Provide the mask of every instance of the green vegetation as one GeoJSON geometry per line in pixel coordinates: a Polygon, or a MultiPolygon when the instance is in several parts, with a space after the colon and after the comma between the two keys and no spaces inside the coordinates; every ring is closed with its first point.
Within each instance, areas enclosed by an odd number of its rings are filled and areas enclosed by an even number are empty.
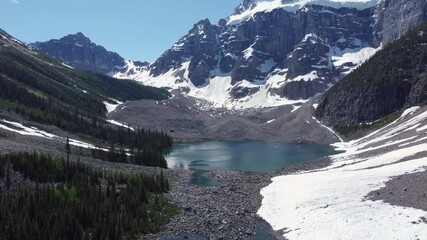
{"type": "Polygon", "coordinates": [[[423,82],[424,87],[427,87],[427,76],[425,73],[425,66],[427,63],[427,47],[425,44],[427,41],[427,22],[410,31],[403,37],[398,40],[391,43],[386,46],[360,67],[340,81],[326,93],[328,96],[340,91],[347,91],[355,88],[359,86],[364,86],[368,84],[380,86],[400,82],[411,81],[420,77],[423,82]],[[423,31],[423,35],[419,33],[423,31]]]}
{"type": "Polygon", "coordinates": [[[108,101],[112,98],[122,101],[130,100],[147,99],[161,100],[169,97],[168,91],[151,87],[147,87],[130,80],[119,80],[106,76],[73,69],[64,66],[56,60],[40,52],[34,52],[27,49],[12,46],[4,47],[0,38],[0,108],[17,113],[27,119],[38,123],[55,126],[66,131],[78,134],[82,138],[87,139],[96,144],[119,149],[129,149],[134,155],[127,158],[119,158],[117,153],[113,151],[107,157],[102,151],[94,152],[93,156],[110,161],[119,159],[123,162],[145,165],[166,167],[166,162],[161,152],[172,145],[172,139],[166,134],[159,132],[140,129],[133,131],[108,124],[104,119],[106,112],[106,108],[103,102],[108,101]]]}
{"type": "Polygon", "coordinates": [[[99,172],[80,164],[76,164],[37,153],[21,153],[19,154],[0,156],[0,177],[4,180],[6,188],[12,189],[7,191],[0,191],[0,235],[4,239],[38,239],[42,240],[53,239],[65,239],[69,240],[80,239],[135,239],[144,234],[159,232],[172,216],[178,213],[178,209],[169,203],[160,194],[169,191],[169,183],[162,173],[152,176],[133,174],[99,172]],[[18,171],[26,179],[34,183],[33,187],[22,185],[11,187],[11,175],[17,175],[18,171]]]}
{"type": "Polygon", "coordinates": [[[356,132],[365,131],[376,126],[365,126],[364,123],[369,122],[383,122],[394,117],[387,116],[413,106],[421,106],[427,104],[427,21],[418,27],[410,31],[398,40],[391,43],[376,53],[373,57],[363,64],[357,69],[345,77],[329,90],[324,95],[316,111],[316,117],[326,124],[333,127],[345,135],[352,135],[356,132]]]}
{"type": "Polygon", "coordinates": [[[118,80],[110,77],[72,69],[62,66],[62,64],[40,52],[36,55],[32,52],[24,52],[12,47],[0,48],[0,74],[26,87],[39,92],[53,100],[59,100],[66,105],[77,107],[82,110],[87,110],[91,113],[105,113],[105,107],[98,109],[103,104],[102,101],[108,101],[111,97],[121,101],[129,100],[150,99],[159,100],[166,99],[170,96],[166,90],[144,86],[134,81],[126,80],[118,80]],[[90,106],[93,102],[97,102],[95,106],[90,106]],[[96,106],[96,112],[92,112],[96,106]]]}
{"type": "Polygon", "coordinates": [[[347,139],[355,139],[364,136],[369,133],[384,127],[399,118],[402,112],[396,112],[391,114],[390,114],[370,124],[356,124],[334,128],[340,135],[347,139]]]}

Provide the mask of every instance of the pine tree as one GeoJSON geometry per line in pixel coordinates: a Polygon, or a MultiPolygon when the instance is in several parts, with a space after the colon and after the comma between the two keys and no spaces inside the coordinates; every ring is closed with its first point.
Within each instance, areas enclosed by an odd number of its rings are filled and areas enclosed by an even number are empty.
{"type": "Polygon", "coordinates": [[[67,137],[66,142],[65,148],[67,155],[67,164],[69,164],[70,156],[71,152],[70,141],[69,142],[69,137],[67,137]]]}
{"type": "Polygon", "coordinates": [[[6,181],[5,179],[6,184],[6,188],[9,189],[10,189],[11,185],[11,169],[10,164],[7,164],[6,167],[6,181]]]}

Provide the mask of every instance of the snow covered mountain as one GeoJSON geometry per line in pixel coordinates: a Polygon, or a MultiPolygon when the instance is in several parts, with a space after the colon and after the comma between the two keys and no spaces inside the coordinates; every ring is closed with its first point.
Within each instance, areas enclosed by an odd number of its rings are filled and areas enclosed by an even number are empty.
{"type": "Polygon", "coordinates": [[[131,78],[153,86],[179,89],[190,96],[207,100],[217,107],[242,108],[272,106],[302,102],[326,90],[369,58],[383,45],[397,38],[426,18],[426,1],[414,0],[395,1],[391,0],[276,0],[245,0],[228,19],[221,19],[218,24],[213,24],[207,19],[198,22],[192,29],[150,66],[141,72],[129,65],[129,70],[113,75],[118,78],[131,78]]]}
{"type": "Polygon", "coordinates": [[[206,100],[214,107],[236,109],[258,107],[266,107],[290,104],[300,104],[317,95],[326,91],[344,76],[351,72],[377,52],[383,46],[400,37],[410,29],[427,19],[427,4],[425,0],[244,0],[227,19],[222,19],[215,25],[207,19],[200,21],[186,34],[152,64],[124,60],[118,54],[109,52],[93,43],[81,34],[67,36],[61,39],[36,44],[40,49],[72,66],[125,79],[133,79],[147,85],[177,89],[189,96],[206,100]]]}

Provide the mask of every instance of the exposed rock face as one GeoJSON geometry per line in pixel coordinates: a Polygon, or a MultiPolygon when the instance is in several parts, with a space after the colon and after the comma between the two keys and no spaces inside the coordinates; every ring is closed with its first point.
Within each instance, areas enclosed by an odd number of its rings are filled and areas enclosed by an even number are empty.
{"type": "Polygon", "coordinates": [[[401,37],[409,30],[419,25],[423,21],[427,20],[427,1],[423,0],[382,0],[380,3],[376,11],[377,19],[374,29],[374,36],[376,43],[380,42],[387,44],[401,37]]]}
{"type": "Polygon", "coordinates": [[[126,64],[124,59],[116,53],[107,51],[104,47],[96,45],[88,38],[79,32],[79,33],[66,36],[58,40],[52,40],[45,42],[37,42],[31,45],[67,64],[76,68],[102,74],[110,75],[122,69],[126,64]]]}
{"type": "Polygon", "coordinates": [[[217,64],[217,56],[219,49],[218,35],[221,31],[221,26],[212,25],[208,19],[205,19],[194,25],[194,26],[185,37],[181,39],[170,49],[165,52],[156,62],[151,65],[151,74],[154,76],[158,76],[167,72],[170,70],[180,67],[183,62],[190,61],[189,70],[189,78],[193,81],[194,85],[199,86],[204,85],[210,76],[210,72],[216,68],[217,64]]]}
{"type": "MultiPolygon", "coordinates": [[[[267,85],[273,76],[282,83],[269,85],[276,85],[268,88],[268,94],[293,100],[307,99],[323,92],[335,83],[342,76],[358,65],[359,63],[341,61],[334,63],[336,57],[341,59],[345,53],[358,51],[371,46],[374,8],[362,10],[344,8],[338,9],[314,5],[309,5],[295,12],[289,12],[279,8],[269,12],[256,13],[252,18],[237,24],[226,24],[222,19],[218,25],[213,25],[207,19],[201,21],[196,25],[170,49],[165,52],[150,68],[150,75],[157,77],[175,69],[181,69],[185,63],[189,61],[188,78],[195,87],[207,86],[211,79],[217,76],[228,76],[232,79],[229,94],[231,98],[243,98],[258,92],[250,89],[244,90],[236,85],[243,81],[247,81],[256,85],[267,85]]],[[[239,14],[253,8],[258,1],[246,0],[235,10],[235,14],[239,14]]]]}
{"type": "MultiPolygon", "coordinates": [[[[378,0],[377,6],[373,0],[365,6],[360,1],[353,5],[346,1],[340,5],[339,1],[312,1],[317,4],[328,3],[323,5],[303,5],[293,10],[281,7],[274,7],[268,10],[258,11],[264,0],[244,0],[235,10],[234,14],[227,19],[221,19],[218,24],[213,24],[207,19],[199,21],[192,29],[152,64],[138,64],[127,62],[113,54],[105,59],[97,51],[80,49],[76,45],[76,41],[69,37],[64,38],[68,44],[66,49],[62,47],[50,47],[43,50],[73,66],[103,73],[111,73],[115,68],[114,76],[118,78],[128,78],[138,80],[148,85],[180,89],[191,96],[207,100],[217,107],[239,108],[273,106],[289,104],[289,100],[302,102],[325,91],[372,56],[381,47],[398,38],[427,18],[427,4],[425,0],[378,0]]],[[[294,0],[272,0],[268,3],[291,5],[298,2],[294,0]]]]}
{"type": "Polygon", "coordinates": [[[250,10],[254,8],[255,7],[258,0],[243,0],[243,3],[238,6],[235,10],[235,14],[240,14],[248,10],[250,10]]]}
{"type": "Polygon", "coordinates": [[[411,31],[399,40],[388,45],[365,64],[343,79],[326,93],[317,109],[316,116],[328,125],[337,127],[350,126],[362,123],[371,123],[389,114],[409,107],[427,104],[427,22],[419,27],[411,31]]]}

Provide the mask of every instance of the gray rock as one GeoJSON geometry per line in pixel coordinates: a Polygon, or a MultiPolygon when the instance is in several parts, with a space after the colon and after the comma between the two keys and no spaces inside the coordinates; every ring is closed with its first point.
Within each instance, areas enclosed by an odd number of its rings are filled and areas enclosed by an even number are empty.
{"type": "MultiPolygon", "coordinates": [[[[108,51],[103,47],[95,44],[88,38],[79,32],[79,33],[68,35],[60,39],[51,40],[46,42],[37,42],[31,45],[67,64],[76,68],[103,74],[109,74],[120,71],[125,65],[124,59],[116,53],[108,51]]],[[[137,65],[148,65],[148,63],[136,62],[137,65]]]]}

